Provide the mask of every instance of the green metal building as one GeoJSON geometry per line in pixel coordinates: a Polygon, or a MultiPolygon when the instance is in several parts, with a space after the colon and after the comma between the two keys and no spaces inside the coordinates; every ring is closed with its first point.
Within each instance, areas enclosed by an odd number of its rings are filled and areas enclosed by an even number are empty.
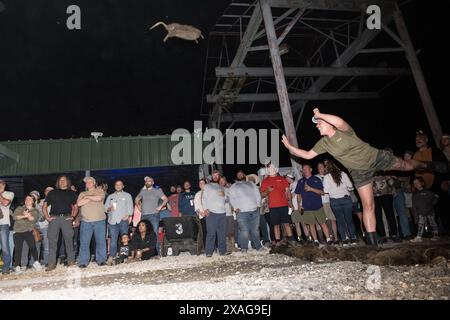
{"type": "Polygon", "coordinates": [[[10,141],[0,143],[0,153],[4,157],[0,157],[0,177],[35,175],[69,172],[115,169],[138,168],[173,165],[171,158],[172,147],[178,142],[172,142],[169,134],[160,136],[146,136],[112,137],[99,138],[97,142],[92,138],[46,140],[10,141]]]}

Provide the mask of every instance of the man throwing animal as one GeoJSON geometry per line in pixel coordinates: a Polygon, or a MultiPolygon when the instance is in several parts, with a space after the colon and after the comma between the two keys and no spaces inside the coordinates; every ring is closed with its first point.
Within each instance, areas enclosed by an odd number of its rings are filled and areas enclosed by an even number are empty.
{"type": "Polygon", "coordinates": [[[348,123],[338,116],[320,113],[319,108],[313,110],[314,115],[313,120],[322,137],[311,150],[308,151],[297,148],[291,145],[287,138],[283,135],[282,141],[286,148],[294,155],[304,159],[312,159],[317,156],[327,152],[344,165],[349,171],[360,196],[363,208],[363,220],[367,231],[366,235],[368,244],[373,245],[377,245],[376,229],[376,222],[373,189],[372,186],[374,173],[378,171],[411,171],[418,168],[430,170],[438,172],[448,172],[449,169],[447,164],[439,162],[423,162],[412,160],[404,160],[395,156],[389,151],[376,149],[360,139],[348,123]]]}

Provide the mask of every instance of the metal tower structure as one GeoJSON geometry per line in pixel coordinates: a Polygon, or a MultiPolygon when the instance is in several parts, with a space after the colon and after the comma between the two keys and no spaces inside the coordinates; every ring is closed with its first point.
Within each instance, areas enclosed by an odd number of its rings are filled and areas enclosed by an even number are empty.
{"type": "Polygon", "coordinates": [[[254,1],[234,0],[219,19],[209,35],[204,87],[208,107],[202,106],[202,114],[209,116],[209,126],[213,128],[231,127],[234,123],[241,122],[268,121],[279,129],[275,121],[282,120],[285,132],[291,142],[297,145],[296,132],[308,101],[378,98],[385,89],[404,76],[413,76],[435,140],[438,144],[442,131],[419,62],[399,6],[395,0],[260,0],[254,1]],[[381,10],[381,29],[367,29],[367,8],[371,5],[377,5],[381,10]]]}

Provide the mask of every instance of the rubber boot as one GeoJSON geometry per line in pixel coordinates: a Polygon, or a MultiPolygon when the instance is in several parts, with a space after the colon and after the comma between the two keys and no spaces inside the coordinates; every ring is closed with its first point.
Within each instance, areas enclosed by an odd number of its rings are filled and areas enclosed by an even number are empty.
{"type": "Polygon", "coordinates": [[[229,237],[226,238],[227,253],[231,253],[232,251],[233,246],[234,248],[234,242],[231,241],[233,240],[229,237]]]}
{"type": "Polygon", "coordinates": [[[371,246],[375,246],[378,247],[377,234],[376,232],[366,232],[366,241],[367,245],[371,246]]]}
{"type": "Polygon", "coordinates": [[[235,244],[236,242],[234,237],[230,237],[230,240],[231,252],[236,252],[240,251],[236,248],[235,244]]]}

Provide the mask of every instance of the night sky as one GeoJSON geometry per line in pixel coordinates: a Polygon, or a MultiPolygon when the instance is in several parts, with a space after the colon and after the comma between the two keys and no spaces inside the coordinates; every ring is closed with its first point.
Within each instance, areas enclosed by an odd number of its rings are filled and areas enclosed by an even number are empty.
{"type": "MultiPolygon", "coordinates": [[[[198,44],[173,38],[163,43],[166,32],[162,27],[149,31],[149,27],[159,20],[193,25],[201,29],[205,37],[230,1],[222,0],[159,1],[127,0],[70,1],[62,0],[2,0],[0,6],[0,115],[1,121],[0,140],[90,137],[90,131],[101,131],[106,136],[119,136],[157,134],[167,134],[180,127],[192,129],[193,121],[207,118],[200,118],[204,66],[207,43],[204,39],[198,44]],[[82,12],[82,30],[71,31],[66,28],[66,7],[71,4],[80,5],[82,12]]],[[[374,101],[330,102],[321,104],[322,112],[334,112],[346,118],[361,137],[377,147],[392,147],[398,153],[414,147],[414,132],[421,128],[430,131],[412,78],[401,81],[384,93],[383,99],[374,101]]],[[[445,1],[416,1],[408,2],[403,9],[406,21],[416,48],[421,50],[419,57],[444,131],[450,131],[450,120],[448,85],[449,63],[449,28],[445,1]]],[[[310,121],[304,121],[298,133],[300,145],[309,149],[319,137],[310,121]]],[[[309,119],[312,105],[308,105],[305,119],[309,119]]]]}

